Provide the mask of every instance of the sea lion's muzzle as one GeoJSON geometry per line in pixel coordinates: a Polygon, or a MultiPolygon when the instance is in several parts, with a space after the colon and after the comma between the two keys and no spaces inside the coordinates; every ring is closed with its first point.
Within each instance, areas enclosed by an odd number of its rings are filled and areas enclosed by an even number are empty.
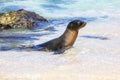
{"type": "Polygon", "coordinates": [[[80,29],[86,26],[87,23],[82,21],[79,27],[79,29],[80,29]]]}

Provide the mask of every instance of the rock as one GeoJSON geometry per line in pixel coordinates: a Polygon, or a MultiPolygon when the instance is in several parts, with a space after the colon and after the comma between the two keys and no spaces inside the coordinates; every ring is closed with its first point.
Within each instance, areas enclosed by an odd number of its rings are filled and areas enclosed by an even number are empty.
{"type": "Polygon", "coordinates": [[[37,25],[39,24],[37,23],[43,22],[47,22],[47,19],[46,19],[39,15],[33,12],[27,11],[23,9],[20,9],[20,10],[8,12],[9,13],[0,13],[0,30],[12,29],[21,28],[25,28],[29,29],[33,28],[37,25]]]}

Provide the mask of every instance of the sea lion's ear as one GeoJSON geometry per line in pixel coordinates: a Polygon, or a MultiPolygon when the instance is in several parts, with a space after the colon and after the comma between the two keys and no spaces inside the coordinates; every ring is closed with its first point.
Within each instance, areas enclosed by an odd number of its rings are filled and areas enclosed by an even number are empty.
{"type": "Polygon", "coordinates": [[[71,28],[75,25],[71,22],[70,22],[67,27],[69,29],[73,29],[71,28]]]}

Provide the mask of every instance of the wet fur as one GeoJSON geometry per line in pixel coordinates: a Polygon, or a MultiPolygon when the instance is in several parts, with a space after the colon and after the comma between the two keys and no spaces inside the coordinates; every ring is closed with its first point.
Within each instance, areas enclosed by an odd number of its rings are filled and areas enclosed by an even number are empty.
{"type": "Polygon", "coordinates": [[[71,22],[68,24],[66,31],[63,33],[64,34],[59,37],[55,39],[49,41],[42,44],[37,45],[33,47],[34,49],[42,51],[53,51],[56,53],[54,54],[59,54],[64,52],[65,50],[70,48],[70,46],[71,48],[74,43],[78,35],[78,33],[79,29],[80,29],[86,25],[86,23],[82,21],[78,20],[75,20],[71,22]]]}

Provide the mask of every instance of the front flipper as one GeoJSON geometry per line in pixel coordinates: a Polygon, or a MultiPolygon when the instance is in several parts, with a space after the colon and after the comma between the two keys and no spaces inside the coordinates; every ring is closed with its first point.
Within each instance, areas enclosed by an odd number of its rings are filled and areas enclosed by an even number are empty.
{"type": "Polygon", "coordinates": [[[62,54],[63,53],[67,50],[71,48],[72,47],[65,47],[65,48],[58,50],[54,51],[54,54],[62,54]]]}
{"type": "Polygon", "coordinates": [[[65,52],[65,50],[58,50],[53,53],[55,54],[61,54],[65,52]]]}

